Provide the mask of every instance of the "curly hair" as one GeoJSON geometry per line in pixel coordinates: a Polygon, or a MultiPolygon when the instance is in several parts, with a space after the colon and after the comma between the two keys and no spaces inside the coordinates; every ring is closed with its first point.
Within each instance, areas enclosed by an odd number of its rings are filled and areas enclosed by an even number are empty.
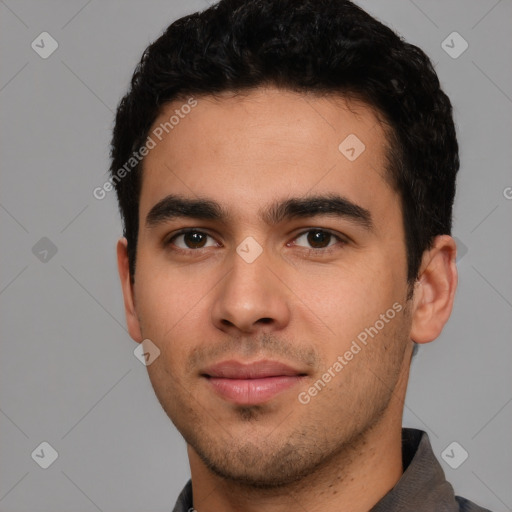
{"type": "Polygon", "coordinates": [[[128,245],[130,276],[134,281],[142,170],[140,161],[122,180],[115,174],[145,142],[152,125],[166,103],[192,95],[211,95],[227,91],[238,92],[268,85],[295,91],[342,95],[359,99],[372,108],[383,122],[387,139],[387,178],[400,197],[406,243],[409,284],[417,278],[423,252],[431,247],[434,237],[441,234],[450,234],[456,177],[459,166],[458,147],[450,100],[442,90],[431,61],[421,49],[404,41],[400,36],[348,0],[222,0],[206,10],[183,17],[171,24],[158,39],[145,50],[131,80],[131,87],[118,106],[111,146],[111,182],[115,187],[128,245]]]}

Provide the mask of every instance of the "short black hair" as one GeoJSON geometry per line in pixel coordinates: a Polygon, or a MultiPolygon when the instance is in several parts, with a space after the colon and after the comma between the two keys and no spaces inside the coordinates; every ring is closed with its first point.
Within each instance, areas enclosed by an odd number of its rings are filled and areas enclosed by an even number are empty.
{"type": "Polygon", "coordinates": [[[145,142],[154,121],[168,102],[196,95],[213,95],[224,92],[241,92],[268,85],[304,93],[335,94],[358,99],[372,107],[387,129],[387,177],[401,199],[408,267],[407,272],[409,285],[417,278],[423,252],[431,247],[434,237],[441,234],[450,234],[456,177],[459,166],[458,147],[450,100],[442,90],[431,61],[421,49],[409,43],[349,0],[222,0],[206,10],[183,17],[171,24],[158,39],[145,50],[131,80],[131,87],[118,106],[111,147],[110,180],[115,186],[127,241],[131,280],[135,277],[142,161],[134,161],[133,169],[119,177],[119,171],[145,142]]]}

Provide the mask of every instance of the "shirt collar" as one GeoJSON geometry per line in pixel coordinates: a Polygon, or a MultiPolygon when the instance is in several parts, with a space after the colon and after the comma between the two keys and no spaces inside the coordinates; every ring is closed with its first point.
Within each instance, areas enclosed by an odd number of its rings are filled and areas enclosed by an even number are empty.
{"type": "Polygon", "coordinates": [[[458,512],[459,508],[451,484],[447,482],[442,468],[434,454],[427,433],[420,430],[409,428],[402,428],[402,455],[404,471],[401,478],[391,490],[372,508],[369,512],[409,512],[413,510],[420,512],[443,510],[443,512],[458,512]]]}

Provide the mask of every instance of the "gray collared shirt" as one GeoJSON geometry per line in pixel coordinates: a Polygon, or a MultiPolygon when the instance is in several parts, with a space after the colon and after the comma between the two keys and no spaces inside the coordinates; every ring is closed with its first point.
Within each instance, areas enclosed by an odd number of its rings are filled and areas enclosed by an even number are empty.
{"type": "MultiPolygon", "coordinates": [[[[487,509],[483,508],[464,498],[455,495],[451,484],[447,482],[442,468],[434,454],[427,433],[416,429],[402,428],[402,457],[405,470],[398,483],[368,512],[491,512],[487,509]]],[[[193,512],[192,485],[190,479],[179,496],[175,506],[172,512],[193,512]]]]}

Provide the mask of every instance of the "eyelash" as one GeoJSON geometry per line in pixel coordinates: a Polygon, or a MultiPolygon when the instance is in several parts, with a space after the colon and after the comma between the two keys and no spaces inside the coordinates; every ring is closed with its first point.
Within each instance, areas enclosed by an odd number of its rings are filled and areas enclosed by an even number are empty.
{"type": "MultiPolygon", "coordinates": [[[[348,240],[340,236],[335,234],[329,230],[321,228],[309,228],[297,234],[292,241],[294,241],[302,236],[311,232],[319,232],[327,234],[334,238],[339,242],[341,242],[342,246],[347,244],[348,240]]],[[[198,229],[192,228],[187,228],[181,230],[174,234],[164,242],[164,247],[173,246],[173,242],[178,237],[190,233],[198,233],[213,238],[212,236],[198,229]]],[[[340,248],[335,245],[330,245],[324,248],[309,248],[298,246],[310,254],[319,255],[320,252],[323,255],[327,255],[340,248]]],[[[172,250],[179,253],[185,254],[200,253],[203,248],[193,249],[185,249],[174,246],[172,250]]]]}

